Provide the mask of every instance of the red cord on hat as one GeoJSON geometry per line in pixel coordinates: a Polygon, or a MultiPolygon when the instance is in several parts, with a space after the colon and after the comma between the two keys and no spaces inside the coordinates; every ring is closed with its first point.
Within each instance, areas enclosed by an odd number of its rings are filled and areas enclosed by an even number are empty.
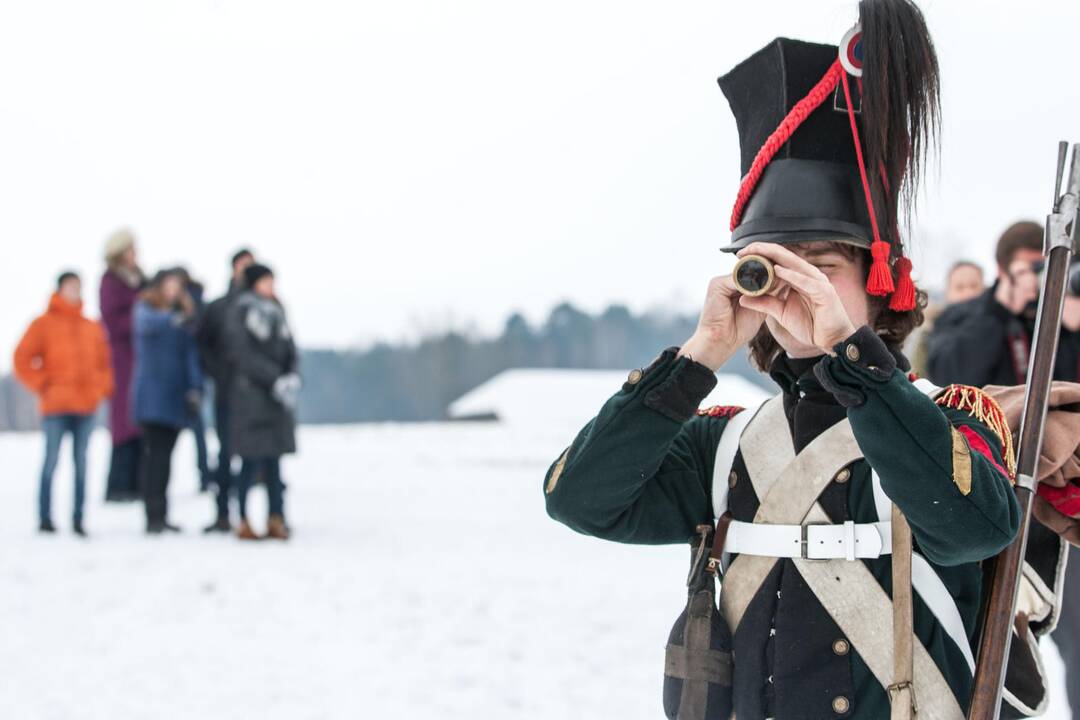
{"type": "Polygon", "coordinates": [[[891,249],[889,243],[881,239],[866,171],[854,113],[847,73],[843,72],[841,76],[857,161],[872,228],[873,240],[871,247],[872,263],[866,287],[867,292],[872,295],[883,296],[892,293],[895,289],[889,264],[891,249]]]}
{"type": "Polygon", "coordinates": [[[739,225],[743,211],[766,167],[778,151],[812,112],[817,109],[834,90],[840,78],[844,73],[838,57],[819,81],[802,100],[797,103],[781,122],[759,150],[749,170],[742,180],[731,217],[730,230],[734,231],[739,225]]]}

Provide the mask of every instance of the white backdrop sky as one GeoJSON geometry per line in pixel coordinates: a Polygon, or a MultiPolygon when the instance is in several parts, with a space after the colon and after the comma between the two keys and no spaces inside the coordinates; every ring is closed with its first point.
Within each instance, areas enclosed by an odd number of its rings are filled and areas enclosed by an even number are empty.
{"type": "MultiPolygon", "coordinates": [[[[736,128],[714,78],[777,35],[834,43],[854,19],[854,1],[725,2],[398,0],[391,2],[225,0],[56,2],[0,3],[0,308],[0,368],[27,321],[42,308],[56,272],[71,265],[89,275],[88,310],[94,314],[102,241],[115,226],[132,225],[140,238],[144,268],[185,261],[215,294],[224,288],[227,257],[236,246],[250,245],[275,268],[301,340],[307,346],[343,346],[378,338],[399,339],[448,322],[494,332],[512,309],[539,320],[554,303],[567,298],[593,310],[618,300],[640,309],[661,305],[693,310],[709,276],[730,267],[718,252],[739,174],[736,128]]],[[[995,236],[1012,220],[1048,212],[1056,140],[1080,140],[1080,88],[1076,65],[1080,4],[1073,2],[926,2],[924,7],[941,56],[945,115],[944,149],[919,216],[915,274],[937,285],[944,262],[970,255],[989,265],[995,236]]]]}

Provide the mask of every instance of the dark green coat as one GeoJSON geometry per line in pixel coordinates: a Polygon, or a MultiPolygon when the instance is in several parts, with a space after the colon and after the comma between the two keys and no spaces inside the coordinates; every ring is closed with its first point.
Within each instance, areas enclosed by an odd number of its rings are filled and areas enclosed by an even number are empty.
{"type": "MultiPolygon", "coordinates": [[[[846,415],[866,460],[855,461],[843,482],[832,482],[819,500],[833,521],[876,522],[870,467],[876,468],[884,490],[910,520],[917,550],[931,563],[955,599],[972,644],[976,639],[982,584],[981,560],[999,553],[1017,534],[1019,515],[1000,438],[966,409],[942,407],[913,386],[893,355],[867,327],[836,347],[837,355],[804,361],[778,360],[771,373],[784,392],[786,410],[796,451],[846,415]],[[963,467],[954,478],[954,428],[963,428],[969,443],[970,477],[963,467]]],[[[548,514],[578,532],[618,542],[648,544],[686,543],[698,525],[713,521],[711,482],[717,445],[731,411],[699,416],[695,408],[715,385],[715,376],[706,368],[668,350],[643,372],[636,370],[547,472],[544,488],[548,514]]],[[[781,560],[747,610],[734,638],[736,715],[742,720],[769,717],[815,720],[832,717],[884,718],[889,716],[887,695],[855,651],[836,653],[833,649],[842,634],[788,560],[781,560]]],[[[966,709],[972,675],[963,656],[916,593],[914,629],[966,709]]],[[[740,457],[736,457],[728,506],[737,520],[751,521],[759,503],[740,457]]],[[[891,592],[891,563],[888,557],[864,561],[887,592],[891,592]]]]}

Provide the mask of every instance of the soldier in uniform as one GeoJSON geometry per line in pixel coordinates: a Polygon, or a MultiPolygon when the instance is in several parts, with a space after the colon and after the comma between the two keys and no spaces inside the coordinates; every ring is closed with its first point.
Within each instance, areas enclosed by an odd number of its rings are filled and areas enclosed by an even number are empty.
{"type": "MultiPolygon", "coordinates": [[[[544,490],[548,514],[579,533],[624,543],[680,544],[720,517],[713,559],[722,587],[718,604],[731,639],[709,680],[724,687],[738,719],[888,718],[898,703],[926,718],[963,718],[971,692],[984,580],[980,562],[1005,548],[1018,533],[1019,511],[1012,487],[1014,463],[1010,430],[995,402],[975,387],[936,388],[910,375],[900,345],[921,320],[926,296],[914,287],[898,229],[903,197],[909,197],[937,121],[937,59],[920,10],[907,0],[863,0],[858,22],[839,47],[778,38],[719,79],[740,130],[743,180],[733,214],[731,252],[762,256],[773,264],[776,283],[768,295],[742,296],[729,275],[711,280],[696,331],[681,348],[666,349],[647,369],[636,370],[547,471],[544,490]],[[782,393],[759,408],[697,408],[716,383],[715,372],[746,345],[756,366],[770,374],[782,393]],[[910,526],[909,639],[913,637],[913,678],[893,675],[893,535],[910,526]]],[[[712,690],[696,711],[678,717],[720,717],[712,690]]],[[[686,672],[678,661],[668,666],[668,675],[686,672]]]]}

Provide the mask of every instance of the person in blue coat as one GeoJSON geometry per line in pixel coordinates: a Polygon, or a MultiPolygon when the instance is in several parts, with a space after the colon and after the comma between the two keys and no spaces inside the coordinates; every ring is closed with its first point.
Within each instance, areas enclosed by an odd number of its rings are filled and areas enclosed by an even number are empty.
{"type": "Polygon", "coordinates": [[[144,440],[144,460],[143,495],[146,508],[147,532],[153,534],[180,529],[167,521],[166,493],[171,472],[171,457],[179,432],[188,426],[193,409],[200,405],[203,382],[195,342],[187,327],[194,313],[194,304],[185,289],[182,276],[175,271],[162,271],[157,274],[148,289],[143,292],[134,309],[135,364],[132,403],[133,418],[142,428],[144,440]]]}

